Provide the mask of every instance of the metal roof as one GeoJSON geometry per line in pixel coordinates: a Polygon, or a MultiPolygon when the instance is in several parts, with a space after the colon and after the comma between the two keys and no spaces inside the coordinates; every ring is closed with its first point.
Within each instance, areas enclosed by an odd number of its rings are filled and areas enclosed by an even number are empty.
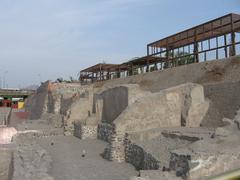
{"type": "Polygon", "coordinates": [[[224,16],[218,18],[199,25],[175,34],[162,39],[151,43],[146,46],[161,48],[172,48],[170,49],[181,47],[198,41],[202,41],[215,37],[223,35],[229,33],[233,31],[235,32],[239,32],[240,30],[240,15],[238,14],[231,13],[224,16]]]}

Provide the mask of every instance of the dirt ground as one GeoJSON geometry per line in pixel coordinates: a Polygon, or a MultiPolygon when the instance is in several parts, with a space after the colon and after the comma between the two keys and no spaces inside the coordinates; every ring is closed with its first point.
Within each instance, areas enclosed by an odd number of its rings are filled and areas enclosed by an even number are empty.
{"type": "Polygon", "coordinates": [[[49,174],[57,180],[128,180],[132,176],[137,176],[137,171],[135,171],[134,167],[129,164],[125,163],[116,163],[108,161],[103,159],[100,155],[103,151],[107,143],[97,140],[81,140],[75,137],[71,136],[54,136],[52,137],[38,138],[37,141],[50,155],[52,159],[52,167],[50,170],[49,174]],[[87,151],[86,152],[86,156],[82,157],[83,150],[87,151]],[[55,144],[51,145],[52,141],[55,144]]]}

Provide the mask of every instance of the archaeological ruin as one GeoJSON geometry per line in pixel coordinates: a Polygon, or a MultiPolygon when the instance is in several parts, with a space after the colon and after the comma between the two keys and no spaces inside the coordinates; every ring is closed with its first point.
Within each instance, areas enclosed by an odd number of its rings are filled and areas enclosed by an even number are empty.
{"type": "Polygon", "coordinates": [[[1,109],[0,114],[5,114],[9,122],[0,128],[0,140],[1,144],[0,155],[0,180],[27,180],[80,179],[79,174],[86,179],[126,179],[137,180],[212,179],[228,177],[240,178],[239,168],[240,162],[240,61],[240,14],[229,14],[210,21],[147,45],[147,55],[121,64],[108,64],[100,63],[80,71],[79,82],[73,83],[46,81],[38,88],[34,94],[28,97],[25,106],[24,112],[15,111],[11,109],[1,109]],[[68,174],[62,173],[63,167],[67,169],[68,174]]]}

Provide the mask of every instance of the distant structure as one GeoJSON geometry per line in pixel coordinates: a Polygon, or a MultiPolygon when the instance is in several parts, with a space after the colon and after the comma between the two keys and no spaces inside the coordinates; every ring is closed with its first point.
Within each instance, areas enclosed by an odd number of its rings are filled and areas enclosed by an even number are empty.
{"type": "Polygon", "coordinates": [[[152,71],[170,68],[185,64],[196,63],[213,59],[228,58],[226,57],[234,56],[240,53],[240,15],[238,14],[231,13],[226,15],[191,28],[151,43],[147,45],[147,55],[143,57],[137,58],[121,64],[106,64],[104,63],[95,65],[86,69],[80,71],[79,81],[83,83],[107,80],[115,78],[119,78],[152,71]]]}
{"type": "Polygon", "coordinates": [[[21,90],[17,88],[18,89],[11,88],[7,88],[9,89],[0,89],[0,108],[5,107],[9,107],[15,109],[20,109],[24,108],[25,104],[25,99],[32,94],[36,92],[32,90],[21,90]]]}

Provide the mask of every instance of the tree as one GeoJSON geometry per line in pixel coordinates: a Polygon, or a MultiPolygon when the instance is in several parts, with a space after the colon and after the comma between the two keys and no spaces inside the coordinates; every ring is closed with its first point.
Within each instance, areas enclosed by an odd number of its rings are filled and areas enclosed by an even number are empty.
{"type": "Polygon", "coordinates": [[[168,57],[170,58],[174,58],[175,61],[177,66],[182,65],[194,63],[194,56],[189,54],[190,53],[185,52],[181,52],[177,53],[179,52],[176,53],[168,52],[168,57]]]}
{"type": "Polygon", "coordinates": [[[64,81],[62,77],[59,78],[58,77],[56,81],[60,83],[64,81]]]}
{"type": "Polygon", "coordinates": [[[180,52],[176,57],[180,57],[178,58],[177,59],[177,65],[182,65],[194,63],[194,56],[189,54],[189,53],[184,52],[180,52]]]}

